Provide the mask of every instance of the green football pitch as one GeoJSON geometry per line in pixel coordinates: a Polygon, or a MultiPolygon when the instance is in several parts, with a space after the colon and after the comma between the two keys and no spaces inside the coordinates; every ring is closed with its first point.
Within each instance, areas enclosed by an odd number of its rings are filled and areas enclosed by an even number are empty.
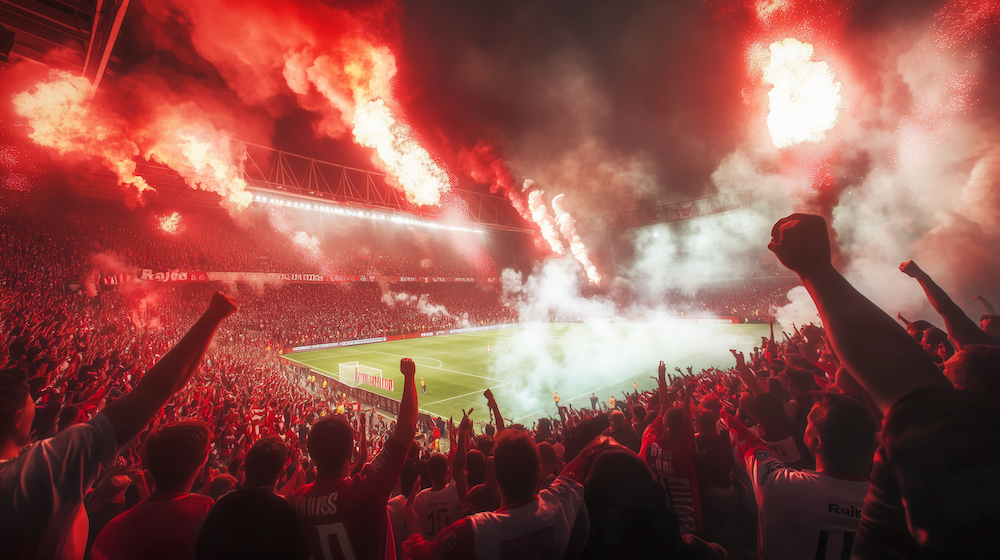
{"type": "Polygon", "coordinates": [[[340,365],[354,362],[381,370],[381,376],[395,380],[393,393],[362,384],[363,388],[399,400],[402,393],[402,376],[399,372],[399,359],[410,356],[417,366],[419,409],[434,416],[461,418],[462,411],[475,407],[474,421],[489,421],[489,413],[482,392],[492,389],[504,417],[529,426],[540,417],[557,415],[552,394],[559,392],[562,406],[589,407],[591,393],[607,403],[610,396],[621,398],[623,391],[631,392],[634,381],[640,391],[655,387],[656,365],[663,359],[672,374],[675,367],[729,367],[735,364],[729,348],[750,352],[768,332],[768,325],[643,324],[604,323],[600,324],[532,324],[506,329],[405,340],[295,353],[284,356],[332,378],[339,379],[340,365]],[[426,379],[427,394],[420,393],[419,378],[426,379]]]}

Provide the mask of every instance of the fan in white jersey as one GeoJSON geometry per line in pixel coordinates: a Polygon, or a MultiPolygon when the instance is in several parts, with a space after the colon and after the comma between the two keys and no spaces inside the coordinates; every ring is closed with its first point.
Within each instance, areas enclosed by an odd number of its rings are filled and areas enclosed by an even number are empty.
{"type": "Polygon", "coordinates": [[[869,486],[870,463],[875,449],[876,423],[862,403],[838,394],[824,393],[816,396],[816,403],[809,414],[805,437],[808,448],[815,455],[817,470],[800,470],[788,468],[771,454],[766,444],[725,411],[720,421],[728,428],[737,463],[745,469],[752,482],[759,509],[758,524],[759,559],[766,560],[811,558],[832,560],[849,558],[861,517],[861,511],[869,486]]]}
{"type": "Polygon", "coordinates": [[[485,560],[520,557],[518,551],[530,551],[532,558],[559,558],[575,555],[587,539],[571,538],[572,530],[583,501],[583,463],[598,447],[609,444],[609,438],[599,437],[564,468],[561,474],[549,487],[535,494],[539,471],[539,457],[532,437],[526,432],[516,429],[507,429],[500,433],[496,440],[495,463],[502,504],[496,512],[483,512],[468,517],[447,527],[430,541],[413,534],[403,545],[405,559],[416,560],[444,559],[485,560]],[[567,555],[569,547],[578,547],[567,555]]]}
{"type": "Polygon", "coordinates": [[[428,466],[433,484],[432,488],[422,490],[413,500],[412,507],[420,523],[422,536],[426,539],[430,539],[436,536],[442,529],[464,517],[461,506],[461,502],[467,491],[463,476],[453,479],[449,477],[447,460],[443,455],[435,454],[428,460],[428,466]],[[462,478],[463,482],[460,486],[455,479],[462,478]]]}

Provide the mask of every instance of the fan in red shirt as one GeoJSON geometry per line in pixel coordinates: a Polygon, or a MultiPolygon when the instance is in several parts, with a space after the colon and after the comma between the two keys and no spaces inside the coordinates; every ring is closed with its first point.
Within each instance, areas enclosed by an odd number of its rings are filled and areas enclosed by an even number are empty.
{"type": "Polygon", "coordinates": [[[107,560],[184,558],[189,550],[200,525],[214,503],[213,498],[188,492],[207,458],[211,436],[207,425],[199,421],[183,421],[167,425],[149,437],[146,447],[146,463],[156,487],[150,497],[107,523],[96,538],[92,552],[93,559],[107,560]]]}
{"type": "Polygon", "coordinates": [[[404,388],[396,430],[375,459],[354,476],[349,476],[355,434],[348,423],[342,416],[330,416],[316,423],[309,432],[307,448],[318,469],[317,480],[295,492],[290,500],[306,525],[314,560],[395,560],[395,550],[386,511],[386,503],[395,484],[399,479],[405,459],[414,438],[417,416],[417,398],[415,382],[415,364],[406,357],[399,365],[404,378],[404,388]]]}
{"type": "Polygon", "coordinates": [[[699,490],[694,462],[694,430],[691,418],[691,398],[697,384],[690,382],[685,391],[683,409],[671,408],[666,390],[665,368],[662,361],[658,369],[661,412],[644,432],[639,456],[643,458],[666,489],[670,505],[676,512],[680,520],[682,534],[692,533],[701,529],[702,525],[699,490]],[[668,430],[664,431],[664,416],[667,420],[668,430]]]}

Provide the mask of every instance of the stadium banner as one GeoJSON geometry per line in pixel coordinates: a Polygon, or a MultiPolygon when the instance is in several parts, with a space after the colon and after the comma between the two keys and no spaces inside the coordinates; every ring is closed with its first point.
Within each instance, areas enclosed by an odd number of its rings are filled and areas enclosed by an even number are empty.
{"type": "Polygon", "coordinates": [[[209,273],[201,271],[192,271],[176,269],[130,269],[101,277],[101,284],[105,286],[116,286],[138,281],[146,281],[166,283],[202,283],[210,281],[209,273]]]}
{"type": "MultiPolygon", "coordinates": [[[[434,283],[476,283],[476,278],[458,277],[419,277],[360,275],[331,275],[300,273],[229,272],[199,272],[187,274],[197,274],[205,278],[198,281],[214,281],[226,283],[234,283],[275,284],[287,282],[294,283],[340,283],[363,282],[376,282],[383,281],[392,283],[405,282],[434,283]]],[[[496,283],[497,279],[489,278],[482,280],[487,283],[496,283]]]]}
{"type": "Polygon", "coordinates": [[[362,339],[289,347],[283,349],[284,354],[314,350],[334,348],[398,340],[467,333],[518,327],[517,322],[508,324],[492,325],[424,332],[401,335],[393,335],[362,339]]]}
{"type": "MultiPolygon", "coordinates": [[[[375,393],[363,388],[347,385],[340,382],[335,378],[330,376],[329,373],[310,368],[311,372],[318,377],[326,378],[329,382],[331,389],[334,394],[346,394],[350,398],[358,402],[359,406],[375,408],[396,416],[399,414],[400,401],[375,393]]],[[[417,416],[424,416],[421,413],[417,416]]],[[[430,421],[429,417],[425,420],[430,421]]]]}
{"type": "Polygon", "coordinates": [[[384,337],[378,337],[335,342],[293,347],[289,350],[293,352],[298,352],[312,350],[334,348],[358,345],[381,342],[385,342],[388,338],[383,336],[384,337]]]}
{"type": "MultiPolygon", "coordinates": [[[[721,316],[719,317],[675,317],[657,321],[658,322],[678,324],[739,324],[740,322],[738,317],[734,316],[721,316]]],[[[634,322],[645,322],[640,318],[636,318],[634,322]]]]}
{"type": "Polygon", "coordinates": [[[439,336],[451,334],[460,334],[507,328],[514,328],[520,325],[516,323],[510,323],[508,324],[492,325],[443,330],[422,332],[418,334],[408,335],[405,337],[410,338],[439,336]]]}
{"type": "Polygon", "coordinates": [[[430,283],[442,283],[446,282],[455,283],[473,283],[477,280],[473,278],[443,277],[411,277],[402,276],[398,277],[384,277],[391,282],[407,282],[430,283]]]}
{"type": "Polygon", "coordinates": [[[492,325],[473,327],[469,327],[457,329],[451,329],[447,331],[447,334],[459,334],[477,332],[483,331],[517,327],[519,325],[515,323],[508,324],[492,325]]]}
{"type": "Polygon", "coordinates": [[[394,385],[393,380],[378,376],[362,372],[356,368],[354,372],[354,380],[357,382],[370,385],[378,389],[386,390],[392,392],[394,391],[394,385]]]}

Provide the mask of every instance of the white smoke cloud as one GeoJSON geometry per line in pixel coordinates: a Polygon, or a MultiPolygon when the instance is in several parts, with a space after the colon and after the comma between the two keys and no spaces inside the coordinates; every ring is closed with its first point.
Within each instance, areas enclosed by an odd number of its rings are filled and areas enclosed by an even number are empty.
{"type": "Polygon", "coordinates": [[[797,286],[787,293],[790,303],[780,308],[776,308],[772,310],[775,314],[776,321],[781,325],[791,329],[792,325],[800,326],[811,323],[821,325],[816,306],[811,297],[803,286],[797,286]]]}
{"type": "MultiPolygon", "coordinates": [[[[621,398],[621,391],[629,388],[630,382],[622,381],[644,373],[655,374],[657,360],[683,360],[714,342],[725,340],[724,344],[731,344],[729,327],[700,325],[696,328],[670,323],[679,316],[665,305],[646,307],[638,305],[621,313],[609,297],[584,294],[587,282],[577,262],[569,255],[551,258],[540,264],[526,277],[510,269],[502,270],[501,277],[504,301],[517,309],[523,326],[511,333],[511,338],[498,343],[487,365],[489,376],[510,382],[499,391],[502,396],[501,408],[506,417],[529,423],[541,416],[557,414],[551,399],[554,391],[559,391],[564,405],[573,399],[576,406],[589,406],[587,399],[593,390],[605,402],[611,395],[621,398]],[[645,324],[636,325],[627,316],[643,316],[645,324]],[[561,325],[548,325],[551,318],[561,325]],[[503,348],[509,343],[512,351],[503,348]]],[[[748,348],[753,347],[756,337],[738,335],[736,344],[748,348]]],[[[622,279],[616,279],[610,286],[626,282],[622,279]]]]}
{"type": "MultiPolygon", "coordinates": [[[[411,295],[404,292],[401,292],[391,296],[395,303],[405,303],[413,306],[419,312],[430,317],[439,316],[447,318],[452,318],[453,316],[445,306],[431,303],[427,294],[415,295],[411,295]]],[[[386,296],[383,295],[383,302],[386,296]]]]}
{"type": "Polygon", "coordinates": [[[757,257],[770,240],[770,231],[774,222],[790,209],[786,200],[775,199],[748,210],[740,210],[698,218],[688,221],[638,229],[633,233],[637,259],[626,275],[646,294],[657,300],[670,289],[680,289],[693,294],[702,286],[712,281],[746,277],[747,267],[756,265],[757,257]]]}

